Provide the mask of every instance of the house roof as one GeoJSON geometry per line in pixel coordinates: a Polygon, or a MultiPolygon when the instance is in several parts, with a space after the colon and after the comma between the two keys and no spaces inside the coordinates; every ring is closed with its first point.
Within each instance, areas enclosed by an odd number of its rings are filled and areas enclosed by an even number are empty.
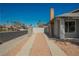
{"type": "Polygon", "coordinates": [[[70,17],[68,16],[73,17],[79,17],[79,9],[78,9],[76,10],[75,10],[69,13],[65,13],[57,16],[58,17],[70,17]]]}

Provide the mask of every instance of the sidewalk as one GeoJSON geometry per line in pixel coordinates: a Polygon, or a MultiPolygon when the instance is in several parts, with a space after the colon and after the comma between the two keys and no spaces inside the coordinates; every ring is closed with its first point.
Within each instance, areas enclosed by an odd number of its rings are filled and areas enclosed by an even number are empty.
{"type": "Polygon", "coordinates": [[[3,55],[7,56],[8,54],[8,56],[13,55],[11,56],[16,55],[16,53],[20,51],[20,50],[24,44],[28,39],[28,35],[26,34],[24,35],[19,37],[11,40],[0,45],[0,55],[2,55],[3,57],[3,55]]]}

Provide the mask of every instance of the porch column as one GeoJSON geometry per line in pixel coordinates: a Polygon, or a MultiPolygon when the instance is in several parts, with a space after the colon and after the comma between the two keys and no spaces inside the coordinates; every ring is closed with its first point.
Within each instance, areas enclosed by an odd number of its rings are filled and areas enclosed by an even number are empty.
{"type": "Polygon", "coordinates": [[[60,39],[64,39],[65,37],[65,24],[63,23],[65,23],[64,20],[65,19],[60,19],[60,39]]]}

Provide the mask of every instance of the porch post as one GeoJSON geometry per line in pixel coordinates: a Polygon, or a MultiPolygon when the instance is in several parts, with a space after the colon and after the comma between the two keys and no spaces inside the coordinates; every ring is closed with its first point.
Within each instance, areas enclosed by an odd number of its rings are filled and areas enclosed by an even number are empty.
{"type": "Polygon", "coordinates": [[[60,19],[60,39],[64,39],[65,37],[65,24],[63,23],[65,23],[64,20],[65,19],[60,19]]]}

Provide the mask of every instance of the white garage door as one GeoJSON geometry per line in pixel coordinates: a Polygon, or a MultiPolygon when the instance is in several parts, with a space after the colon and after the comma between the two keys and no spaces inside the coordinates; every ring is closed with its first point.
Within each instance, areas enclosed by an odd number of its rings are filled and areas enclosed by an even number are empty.
{"type": "Polygon", "coordinates": [[[33,28],[33,32],[36,33],[40,32],[43,33],[44,32],[44,28],[33,28]]]}

